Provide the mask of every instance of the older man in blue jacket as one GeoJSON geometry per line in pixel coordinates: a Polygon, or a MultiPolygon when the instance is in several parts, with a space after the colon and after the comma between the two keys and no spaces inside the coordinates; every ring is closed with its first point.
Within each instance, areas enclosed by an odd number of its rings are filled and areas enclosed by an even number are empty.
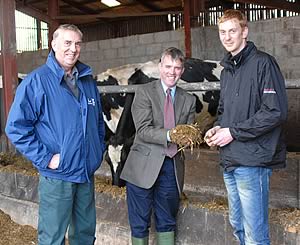
{"type": "Polygon", "coordinates": [[[19,151],[29,159],[38,170],[40,174],[39,191],[39,211],[38,234],[39,245],[59,245],[64,244],[65,234],[69,227],[68,236],[70,245],[87,245],[94,244],[96,222],[94,192],[94,173],[101,163],[104,149],[104,124],[99,94],[95,82],[92,77],[91,68],[78,61],[82,39],[82,33],[76,26],[67,24],[59,26],[53,35],[52,48],[46,63],[29,74],[18,87],[15,98],[8,117],[6,128],[6,134],[19,151]]]}

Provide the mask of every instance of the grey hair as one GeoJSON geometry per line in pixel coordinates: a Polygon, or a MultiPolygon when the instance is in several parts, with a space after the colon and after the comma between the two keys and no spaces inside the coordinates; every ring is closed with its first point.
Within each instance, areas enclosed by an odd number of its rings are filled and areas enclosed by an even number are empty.
{"type": "Polygon", "coordinates": [[[170,47],[165,50],[164,51],[161,56],[160,61],[161,63],[165,57],[166,56],[172,56],[170,57],[174,60],[180,60],[183,65],[185,61],[185,57],[181,50],[177,49],[179,48],[172,47],[170,47]]]}
{"type": "Polygon", "coordinates": [[[55,39],[59,36],[60,30],[68,30],[73,31],[79,34],[82,40],[83,35],[79,28],[76,25],[72,24],[63,24],[61,25],[57,28],[53,34],[53,39],[55,39]]]}

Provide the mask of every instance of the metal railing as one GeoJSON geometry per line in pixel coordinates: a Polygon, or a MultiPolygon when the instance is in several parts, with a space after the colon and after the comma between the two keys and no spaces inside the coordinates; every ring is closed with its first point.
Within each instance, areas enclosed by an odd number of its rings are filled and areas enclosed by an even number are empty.
{"type": "MultiPolygon", "coordinates": [[[[178,86],[188,91],[203,91],[220,90],[220,82],[195,82],[193,83],[179,83],[178,86]]],[[[97,86],[98,89],[100,93],[134,93],[138,87],[143,85],[108,85],[106,86],[97,86]]],[[[287,80],[285,81],[286,87],[286,89],[299,89],[300,87],[300,79],[290,79],[292,80],[287,80]]]]}

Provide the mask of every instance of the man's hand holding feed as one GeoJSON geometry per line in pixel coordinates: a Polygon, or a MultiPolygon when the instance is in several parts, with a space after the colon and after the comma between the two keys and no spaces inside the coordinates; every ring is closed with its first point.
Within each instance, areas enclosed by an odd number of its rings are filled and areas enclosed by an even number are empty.
{"type": "Polygon", "coordinates": [[[213,144],[213,142],[212,138],[221,127],[220,126],[216,126],[212,128],[207,131],[204,137],[204,141],[211,147],[216,145],[213,144]]]}
{"type": "Polygon", "coordinates": [[[225,146],[230,143],[233,139],[233,138],[230,132],[229,128],[221,128],[218,126],[217,126],[213,128],[207,131],[207,132],[204,139],[209,146],[217,146],[221,147],[225,146]]]}
{"type": "Polygon", "coordinates": [[[176,144],[180,147],[186,148],[187,147],[193,147],[199,145],[203,142],[202,135],[202,133],[198,126],[199,125],[193,124],[195,125],[189,124],[181,124],[170,130],[170,136],[171,142],[176,144]]]}

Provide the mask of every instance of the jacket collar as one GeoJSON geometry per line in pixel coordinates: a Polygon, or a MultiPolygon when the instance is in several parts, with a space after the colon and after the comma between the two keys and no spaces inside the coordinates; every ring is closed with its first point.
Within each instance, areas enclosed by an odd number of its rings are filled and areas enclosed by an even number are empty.
{"type": "Polygon", "coordinates": [[[257,49],[253,42],[249,41],[248,40],[246,45],[237,55],[233,56],[232,56],[230,52],[227,53],[221,62],[221,65],[226,69],[234,70],[236,66],[237,67],[238,67],[251,57],[257,50],[257,49]]]}
{"type": "MultiPolygon", "coordinates": [[[[46,63],[47,65],[51,70],[59,79],[59,83],[61,83],[63,79],[65,73],[63,68],[60,66],[55,57],[55,54],[53,50],[51,50],[48,56],[46,63]]],[[[84,77],[85,76],[92,75],[92,71],[90,67],[84,64],[79,61],[78,60],[75,64],[76,67],[78,71],[78,78],[84,77]]]]}

